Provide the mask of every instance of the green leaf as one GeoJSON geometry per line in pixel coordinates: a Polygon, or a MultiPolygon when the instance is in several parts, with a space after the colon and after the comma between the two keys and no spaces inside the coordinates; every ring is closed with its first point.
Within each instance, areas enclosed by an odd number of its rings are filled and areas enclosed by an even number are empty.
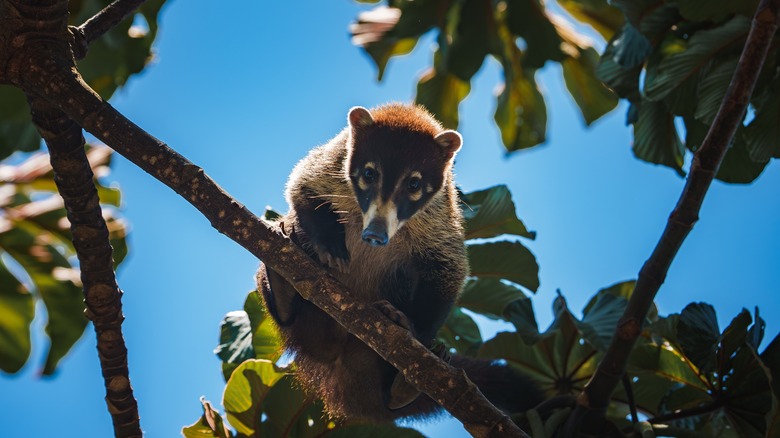
{"type": "Polygon", "coordinates": [[[618,321],[622,315],[627,304],[627,300],[608,293],[598,294],[592,299],[582,320],[579,324],[580,329],[588,341],[596,348],[601,351],[605,351],[609,345],[616,329],[618,321]]]}
{"type": "Polygon", "coordinates": [[[740,348],[733,360],[733,373],[727,379],[721,396],[725,403],[724,410],[740,437],[766,437],[767,423],[766,417],[772,406],[772,395],[769,376],[757,355],[751,348],[740,348]]]}
{"type": "Polygon", "coordinates": [[[547,120],[546,105],[533,77],[533,73],[525,72],[518,68],[514,73],[507,70],[514,68],[505,64],[504,68],[505,80],[498,97],[498,102],[494,117],[495,122],[499,126],[503,143],[507,151],[511,152],[532,147],[545,141],[547,120]]]}
{"type": "Polygon", "coordinates": [[[518,242],[501,241],[488,243],[467,245],[467,249],[472,276],[483,278],[504,279],[514,282],[534,292],[539,288],[538,265],[534,256],[525,246],[518,242]]]}
{"type": "Polygon", "coordinates": [[[704,21],[719,22],[729,17],[734,14],[741,14],[750,17],[753,15],[760,0],[676,0],[675,3],[681,16],[687,20],[696,21],[704,21]]]}
{"type": "Polygon", "coordinates": [[[270,389],[286,374],[277,370],[271,361],[250,359],[242,363],[232,374],[225,388],[222,403],[226,410],[228,421],[239,433],[250,436],[260,431],[261,414],[264,401],[270,389]]]}
{"type": "MultiPolygon", "coordinates": [[[[624,31],[615,35],[612,41],[609,42],[596,67],[595,72],[596,77],[612,90],[619,96],[623,98],[636,99],[639,94],[638,83],[640,74],[642,70],[642,63],[632,67],[627,67],[623,63],[628,64],[628,61],[621,59],[617,54],[617,48],[624,45],[631,46],[632,42],[630,39],[626,42],[621,41],[624,35],[624,31]]],[[[627,49],[622,53],[631,53],[637,49],[627,49]]]]}
{"type": "Polygon", "coordinates": [[[608,40],[620,29],[624,22],[624,17],[620,10],[610,5],[607,0],[558,0],[558,4],[576,19],[581,22],[591,25],[604,39],[608,40]]]}
{"type": "Polygon", "coordinates": [[[683,145],[678,135],[674,122],[674,116],[667,111],[663,103],[650,101],[643,99],[638,108],[638,118],[634,124],[634,140],[633,151],[636,157],[649,162],[664,165],[673,169],[680,175],[684,175],[682,169],[684,153],[683,145]]]}
{"type": "Polygon", "coordinates": [[[363,48],[376,64],[378,72],[377,80],[381,81],[390,58],[411,52],[415,46],[419,37],[441,21],[441,14],[447,9],[441,7],[442,0],[403,0],[393,2],[390,8],[383,6],[361,13],[358,17],[357,22],[351,25],[352,43],[363,48]]]}
{"type": "Polygon", "coordinates": [[[227,438],[232,437],[232,433],[230,432],[221,416],[205,398],[201,398],[201,402],[204,412],[199,421],[182,429],[182,434],[187,438],[227,438]]]}
{"type": "MultiPolygon", "coordinates": [[[[678,385],[671,387],[664,385],[667,390],[682,385],[695,391],[688,394],[688,398],[700,400],[710,400],[708,393],[710,388],[705,380],[701,378],[688,358],[679,350],[670,345],[648,343],[640,340],[632,351],[629,361],[629,368],[631,372],[640,376],[656,375],[668,381],[678,385]]],[[[641,382],[637,387],[644,386],[641,382]]],[[[652,408],[657,410],[657,405],[652,408]]]]}
{"type": "Polygon", "coordinates": [[[445,70],[463,81],[469,81],[474,74],[480,69],[485,57],[490,52],[490,39],[491,23],[494,19],[492,7],[486,7],[484,0],[464,0],[457,2],[455,7],[459,9],[454,33],[451,36],[451,43],[444,56],[444,62],[445,70]]]}
{"type": "Polygon", "coordinates": [[[641,23],[643,19],[664,3],[664,0],[610,0],[609,3],[623,12],[624,15],[628,22],[632,24],[633,26],[641,29],[641,23]]]}
{"type": "Polygon", "coordinates": [[[214,353],[224,362],[235,364],[239,364],[246,360],[254,357],[254,351],[252,343],[252,330],[247,313],[243,311],[234,311],[228,313],[223,319],[220,324],[220,344],[214,349],[214,353]]]}
{"type": "Polygon", "coordinates": [[[467,281],[462,293],[458,299],[457,304],[469,310],[495,320],[504,318],[506,309],[509,304],[519,300],[529,300],[521,289],[509,284],[503,282],[496,278],[472,278],[467,281]]]}
{"type": "Polygon", "coordinates": [[[766,326],[766,322],[759,315],[759,311],[758,307],[755,307],[754,316],[754,324],[749,328],[747,338],[747,342],[753,349],[757,351],[763,339],[764,334],[766,326]]]}
{"type": "Polygon", "coordinates": [[[263,433],[258,436],[280,437],[313,438],[326,434],[326,436],[342,424],[329,420],[322,403],[312,395],[306,394],[299,383],[294,381],[293,375],[287,375],[273,385],[266,397],[262,402],[262,413],[268,418],[263,424],[263,433]]]}
{"type": "Polygon", "coordinates": [[[16,151],[34,151],[40,147],[41,139],[32,123],[28,105],[23,92],[15,87],[0,84],[0,119],[3,123],[0,123],[0,159],[4,159],[16,151]]]}
{"type": "Polygon", "coordinates": [[[755,117],[744,129],[747,152],[752,161],[760,163],[768,161],[771,157],[780,158],[780,123],[776,123],[780,118],[780,78],[776,78],[770,85],[769,89],[764,98],[757,99],[754,94],[755,117]]]}
{"type": "Polygon", "coordinates": [[[511,194],[505,185],[499,185],[484,190],[461,194],[462,210],[465,221],[466,239],[486,238],[495,237],[505,234],[509,234],[521,236],[531,239],[535,239],[535,233],[528,231],[522,221],[517,217],[515,205],[511,198],[511,194]]]}
{"type": "Polygon", "coordinates": [[[256,291],[252,291],[248,295],[245,301],[244,309],[248,316],[251,325],[252,335],[252,343],[255,356],[256,359],[265,359],[276,362],[282,354],[283,348],[282,342],[276,326],[272,318],[265,308],[260,293],[256,291]]]}
{"type": "MultiPolygon", "coordinates": [[[[752,321],[750,313],[744,308],[730,323],[723,332],[720,341],[718,353],[721,360],[727,360],[739,349],[745,346],[747,339],[747,330],[752,321]]],[[[725,367],[721,364],[721,368],[725,367]]]]}
{"type": "Polygon", "coordinates": [[[618,97],[601,82],[595,75],[595,69],[599,59],[598,53],[591,47],[580,51],[578,56],[574,57],[570,56],[565,58],[562,63],[563,73],[567,88],[577,104],[584,118],[586,125],[589,125],[602,116],[616,107],[618,102],[618,97]]]}
{"type": "Polygon", "coordinates": [[[475,355],[482,342],[482,338],[478,326],[471,317],[464,313],[459,307],[454,307],[451,311],[446,321],[437,334],[437,338],[447,346],[454,349],[460,354],[471,356],[475,355]]]}
{"type": "Polygon", "coordinates": [[[761,354],[760,358],[769,370],[772,378],[771,385],[776,398],[780,398],[780,332],[769,344],[761,354]]]}
{"type": "Polygon", "coordinates": [[[720,334],[715,310],[711,305],[704,303],[690,303],[682,310],[677,326],[677,336],[685,354],[702,372],[710,372],[716,370],[716,352],[720,334]]]}
{"type": "Polygon", "coordinates": [[[532,304],[529,298],[515,300],[511,302],[505,307],[504,314],[504,318],[513,324],[517,333],[523,338],[526,343],[533,343],[537,341],[540,336],[536,319],[532,304]]]}
{"type": "Polygon", "coordinates": [[[35,311],[33,298],[28,289],[18,280],[13,276],[1,258],[0,259],[0,307],[0,315],[4,315],[0,319],[0,370],[9,373],[15,373],[22,367],[29,357],[31,349],[30,325],[34,317],[35,311]]]}
{"type": "Polygon", "coordinates": [[[548,392],[565,393],[579,391],[594,372],[598,364],[598,357],[595,350],[586,342],[582,341],[581,335],[577,329],[573,318],[569,312],[565,310],[558,315],[553,329],[548,330],[534,345],[527,345],[519,333],[500,333],[494,338],[485,342],[479,353],[480,357],[505,359],[510,366],[516,366],[525,374],[537,381],[542,389],[548,392]]]}
{"type": "Polygon", "coordinates": [[[432,68],[423,74],[418,82],[416,95],[415,99],[416,103],[423,105],[441,121],[444,126],[450,129],[456,129],[458,125],[458,110],[460,102],[467,96],[470,90],[470,83],[462,80],[451,74],[440,72],[432,68]]]}
{"type": "Polygon", "coordinates": [[[739,52],[742,47],[750,25],[750,20],[742,16],[737,16],[720,26],[709,30],[698,31],[690,38],[684,50],[664,57],[661,61],[656,75],[652,78],[648,77],[645,83],[645,92],[648,99],[655,101],[661,100],[676,89],[684,80],[700,71],[704,67],[713,59],[739,52]]]}
{"type": "Polygon", "coordinates": [[[712,65],[705,70],[698,81],[696,105],[695,117],[707,125],[711,124],[720,108],[727,89],[730,84],[739,59],[735,57],[722,60],[713,61],[712,65]]]}
{"type": "Polygon", "coordinates": [[[562,40],[546,12],[545,7],[539,0],[508,0],[506,4],[506,24],[510,32],[521,37],[526,43],[526,49],[522,61],[525,67],[531,69],[541,68],[549,60],[562,61],[563,55],[561,48],[562,40]]]}
{"type": "Polygon", "coordinates": [[[751,159],[742,129],[739,128],[731,145],[728,149],[718,170],[716,177],[719,180],[730,183],[739,184],[747,184],[752,182],[762,173],[768,162],[756,162],[751,159]]]}

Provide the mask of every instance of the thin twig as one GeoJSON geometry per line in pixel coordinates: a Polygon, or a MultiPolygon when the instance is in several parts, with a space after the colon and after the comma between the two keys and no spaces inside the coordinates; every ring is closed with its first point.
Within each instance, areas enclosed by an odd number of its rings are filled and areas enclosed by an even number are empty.
{"type": "Polygon", "coordinates": [[[655,249],[640,271],[634,291],[618,324],[615,335],[598,368],[578,398],[577,408],[566,424],[566,436],[573,436],[578,430],[598,434],[603,425],[605,411],[614,389],[625,372],[627,360],[642,329],[642,324],[677,252],[696,221],[706,193],[744,116],[748,103],[773,37],[778,27],[778,12],[780,0],[762,0],[758,7],[737,68],[717,114],[702,145],[694,155],[692,166],[681,196],[655,249]]]}
{"type": "Polygon", "coordinates": [[[116,0],[90,18],[81,25],[77,27],[73,26],[70,29],[75,38],[74,53],[77,59],[83,59],[86,54],[88,46],[94,41],[113,28],[131,14],[139,7],[143,4],[145,0],[116,0]]]}
{"type": "Polygon", "coordinates": [[[64,203],[70,223],[73,241],[79,261],[88,318],[93,322],[97,338],[97,348],[106,390],[106,398],[116,437],[127,438],[142,437],[137,403],[130,383],[126,348],[121,327],[123,319],[121,297],[122,293],[116,282],[113,266],[112,248],[109,241],[109,232],[102,214],[92,172],[85,151],[82,129],[57,108],[41,98],[30,98],[32,119],[48,146],[56,185],[64,203]]]}

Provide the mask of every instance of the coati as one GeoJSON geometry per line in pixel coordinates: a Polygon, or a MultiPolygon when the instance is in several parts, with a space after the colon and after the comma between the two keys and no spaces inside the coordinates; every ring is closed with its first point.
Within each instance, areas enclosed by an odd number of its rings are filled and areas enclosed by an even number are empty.
{"type": "MultiPolygon", "coordinates": [[[[419,341],[430,348],[464,284],[468,269],[461,212],[452,174],[453,158],[463,143],[459,133],[445,129],[423,108],[411,105],[391,104],[369,110],[357,106],[348,112],[348,126],[327,144],[316,148],[294,167],[285,191],[290,210],[279,223],[292,240],[325,266],[360,299],[375,304],[390,318],[410,330],[419,341]]],[[[324,400],[328,412],[335,417],[357,421],[386,422],[402,417],[419,417],[437,412],[438,404],[406,382],[398,371],[313,304],[303,299],[282,276],[261,265],[256,278],[266,305],[280,329],[286,347],[294,353],[298,369],[297,377],[324,400]]],[[[534,406],[544,398],[527,377],[502,364],[453,355],[451,365],[462,368],[492,402],[508,412],[519,412],[534,406]]],[[[448,355],[438,347],[442,357],[448,355]]]]}

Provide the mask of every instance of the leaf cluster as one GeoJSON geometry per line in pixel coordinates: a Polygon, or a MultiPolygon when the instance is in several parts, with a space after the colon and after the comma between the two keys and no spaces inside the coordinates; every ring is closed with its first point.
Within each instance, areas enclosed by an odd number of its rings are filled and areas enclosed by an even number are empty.
{"type": "MultiPolygon", "coordinates": [[[[632,125],[634,130],[633,153],[640,159],[669,167],[682,176],[686,151],[694,152],[700,147],[730,83],[750,26],[750,19],[758,4],[758,0],[705,2],[697,0],[653,0],[631,1],[616,0],[612,3],[625,13],[626,23],[610,40],[597,67],[598,77],[630,104],[626,123],[632,125]]],[[[716,177],[722,181],[734,183],[749,183],[759,176],[770,159],[780,157],[780,134],[776,121],[780,112],[780,77],[777,72],[778,53],[777,45],[773,44],[751,99],[749,108],[729,148],[716,177]]]]}
{"type": "MultiPolygon", "coordinates": [[[[589,41],[563,19],[551,13],[542,0],[389,0],[386,4],[360,14],[350,29],[353,44],[362,47],[375,63],[381,81],[390,58],[411,52],[422,35],[434,31],[436,44],[433,55],[432,67],[422,74],[417,85],[416,101],[429,109],[450,129],[458,126],[458,105],[470,93],[470,81],[488,58],[494,59],[502,68],[504,80],[499,89],[494,119],[500,129],[503,143],[509,153],[544,143],[546,136],[547,114],[546,104],[535,78],[536,72],[548,62],[560,63],[567,88],[580,110],[585,123],[589,125],[617,105],[618,97],[595,77],[595,69],[598,62],[598,54],[589,41]]],[[[574,16],[591,25],[607,39],[619,29],[624,21],[620,11],[601,0],[566,0],[558,3],[574,16]]]]}

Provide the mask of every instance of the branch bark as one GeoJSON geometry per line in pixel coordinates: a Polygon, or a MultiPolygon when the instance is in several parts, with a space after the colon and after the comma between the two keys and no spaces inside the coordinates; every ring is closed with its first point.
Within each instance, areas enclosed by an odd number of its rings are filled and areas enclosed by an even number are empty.
{"type": "Polygon", "coordinates": [[[32,5],[15,0],[0,0],[0,24],[7,24],[0,32],[0,82],[10,83],[20,88],[34,99],[42,99],[182,196],[205,215],[216,229],[241,245],[287,279],[306,298],[325,311],[402,372],[407,379],[438,402],[462,423],[473,436],[497,436],[528,437],[510,419],[495,408],[467,378],[463,371],[452,368],[414,339],[410,333],[389,320],[372,306],[359,303],[348,290],[285,237],[268,227],[257,217],[226,193],[199,168],[128,120],[102,99],[83,82],[74,64],[71,45],[73,40],[63,22],[67,12],[67,2],[63,0],[39,0],[32,5]],[[40,17],[46,11],[49,27],[46,33],[40,31],[40,17]],[[27,38],[26,32],[36,31],[36,38],[27,38]]]}
{"type": "Polygon", "coordinates": [[[130,384],[127,351],[121,328],[123,319],[121,298],[122,294],[116,282],[113,266],[112,248],[109,242],[109,232],[102,214],[92,172],[84,148],[82,129],[58,109],[43,99],[33,97],[29,99],[33,121],[47,144],[58,190],[64,201],[80,266],[87,316],[93,323],[97,338],[97,348],[106,391],[106,400],[112,419],[115,437],[142,438],[137,403],[130,384]]]}
{"type": "Polygon", "coordinates": [[[598,434],[603,430],[605,412],[610,400],[611,394],[625,372],[627,360],[642,329],[643,322],[677,252],[698,218],[700,209],[709,187],[742,120],[774,35],[778,27],[778,13],[780,9],[780,0],[762,0],[754,16],[751,28],[736,70],[717,114],[701,146],[694,155],[692,166],[682,193],[653,252],[640,271],[635,289],[623,314],[619,321],[611,344],[593,376],[577,399],[577,408],[566,424],[565,436],[574,436],[581,431],[598,434]]]}

